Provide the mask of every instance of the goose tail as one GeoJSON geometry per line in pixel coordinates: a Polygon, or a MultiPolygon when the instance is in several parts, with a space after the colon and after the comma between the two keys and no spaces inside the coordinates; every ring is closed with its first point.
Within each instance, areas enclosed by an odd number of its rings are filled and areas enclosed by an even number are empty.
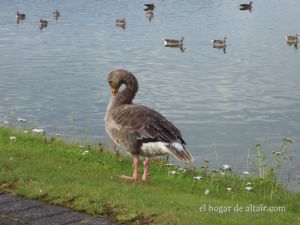
{"type": "Polygon", "coordinates": [[[165,146],[171,154],[177,158],[179,160],[189,164],[193,162],[194,161],[193,157],[185,147],[184,145],[178,142],[173,142],[169,144],[168,144],[165,146]]]}

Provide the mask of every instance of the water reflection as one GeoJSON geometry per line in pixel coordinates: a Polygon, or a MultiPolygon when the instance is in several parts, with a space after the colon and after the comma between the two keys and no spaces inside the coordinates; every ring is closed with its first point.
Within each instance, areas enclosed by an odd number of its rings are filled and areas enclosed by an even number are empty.
{"type": "Polygon", "coordinates": [[[150,23],[152,19],[153,19],[154,15],[154,14],[152,10],[147,10],[146,12],[146,16],[148,19],[150,23]]]}
{"type": "Polygon", "coordinates": [[[226,47],[228,46],[225,45],[223,46],[214,46],[212,47],[223,51],[224,54],[228,53],[226,51],[226,47]]]}
{"type": "Polygon", "coordinates": [[[289,46],[292,46],[296,49],[298,49],[298,42],[294,43],[291,43],[287,42],[288,47],[289,46]]]}
{"type": "Polygon", "coordinates": [[[178,48],[182,53],[186,51],[186,48],[183,48],[183,45],[179,45],[177,46],[165,44],[164,46],[170,48],[178,48]]]}

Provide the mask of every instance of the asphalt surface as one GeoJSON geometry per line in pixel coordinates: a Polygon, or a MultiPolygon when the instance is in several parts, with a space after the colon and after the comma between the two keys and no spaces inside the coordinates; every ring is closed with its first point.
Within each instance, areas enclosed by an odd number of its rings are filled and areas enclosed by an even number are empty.
{"type": "Polygon", "coordinates": [[[31,200],[5,193],[0,189],[0,225],[66,225],[110,225],[114,224],[113,221],[107,218],[97,217],[92,217],[85,213],[74,211],[70,209],[60,206],[50,205],[41,201],[37,200],[31,200]]]}

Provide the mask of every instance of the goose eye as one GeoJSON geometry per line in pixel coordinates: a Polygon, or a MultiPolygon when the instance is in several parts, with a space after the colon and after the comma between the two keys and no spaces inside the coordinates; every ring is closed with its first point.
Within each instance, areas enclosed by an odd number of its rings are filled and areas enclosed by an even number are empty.
{"type": "Polygon", "coordinates": [[[109,80],[109,84],[112,84],[112,82],[113,81],[109,80]]]}

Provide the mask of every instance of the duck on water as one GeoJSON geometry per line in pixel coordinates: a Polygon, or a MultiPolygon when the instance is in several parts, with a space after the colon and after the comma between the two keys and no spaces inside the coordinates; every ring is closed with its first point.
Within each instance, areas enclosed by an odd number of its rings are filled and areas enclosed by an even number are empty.
{"type": "Polygon", "coordinates": [[[128,176],[122,175],[121,178],[129,180],[139,181],[138,168],[140,156],[145,157],[144,163],[144,170],[142,180],[146,181],[149,177],[149,173],[150,157],[169,154],[186,163],[192,163],[193,159],[191,155],[185,146],[186,144],[179,130],[174,125],[158,112],[142,105],[137,105],[132,102],[138,90],[138,82],[135,76],[131,73],[122,69],[117,69],[108,74],[108,83],[111,89],[112,96],[109,104],[105,118],[105,126],[107,132],[114,142],[126,149],[127,151],[133,158],[134,171],[132,176],[128,176]],[[121,91],[118,91],[123,84],[127,87],[121,91]]]}

